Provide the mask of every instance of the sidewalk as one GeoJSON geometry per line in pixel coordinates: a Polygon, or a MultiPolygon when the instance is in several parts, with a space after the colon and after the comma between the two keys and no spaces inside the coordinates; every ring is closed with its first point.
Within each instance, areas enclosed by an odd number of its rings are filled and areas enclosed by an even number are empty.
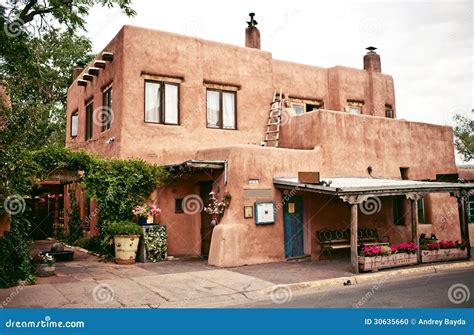
{"type": "Polygon", "coordinates": [[[134,307],[151,308],[184,307],[219,307],[243,304],[253,301],[271,299],[277,294],[302,290],[316,290],[332,287],[340,287],[349,281],[353,285],[371,282],[377,283],[381,281],[427,273],[433,273],[465,268],[474,268],[474,261],[468,261],[445,264],[425,265],[357,275],[349,273],[350,265],[347,259],[314,262],[306,260],[255,265],[224,269],[216,268],[199,259],[186,259],[156,263],[137,264],[127,266],[101,261],[97,257],[76,251],[74,262],[56,263],[56,275],[48,278],[39,278],[36,285],[0,289],[0,307],[134,307]]]}

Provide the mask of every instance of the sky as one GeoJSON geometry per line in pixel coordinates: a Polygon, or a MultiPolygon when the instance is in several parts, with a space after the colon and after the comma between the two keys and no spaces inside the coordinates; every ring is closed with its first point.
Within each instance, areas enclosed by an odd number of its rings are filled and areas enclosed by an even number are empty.
{"type": "Polygon", "coordinates": [[[134,0],[133,7],[137,13],[136,17],[128,18],[117,8],[110,9],[94,7],[87,20],[88,36],[92,39],[95,53],[101,51],[125,23],[237,45],[244,46],[244,31],[249,12],[255,12],[262,41],[262,49],[272,53],[273,58],[323,67],[340,65],[362,69],[366,46],[376,46],[381,57],[382,72],[394,76],[397,115],[399,119],[447,125],[453,125],[452,117],[457,114],[473,119],[474,73],[473,41],[474,33],[472,1],[383,1],[313,1],[303,0],[281,1],[250,1],[176,0],[170,1],[134,0]]]}

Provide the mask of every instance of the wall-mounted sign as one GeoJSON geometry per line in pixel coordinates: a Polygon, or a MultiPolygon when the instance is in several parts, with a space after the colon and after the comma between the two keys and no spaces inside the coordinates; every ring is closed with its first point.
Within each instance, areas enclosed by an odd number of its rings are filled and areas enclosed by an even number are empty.
{"type": "Polygon", "coordinates": [[[291,202],[292,203],[288,203],[288,213],[293,214],[291,213],[295,213],[295,203],[291,202]]]}
{"type": "Polygon", "coordinates": [[[244,206],[244,218],[253,218],[253,206],[244,206]]]}
{"type": "Polygon", "coordinates": [[[255,220],[256,224],[271,224],[275,223],[275,206],[274,202],[269,201],[271,202],[255,202],[255,220]]]}

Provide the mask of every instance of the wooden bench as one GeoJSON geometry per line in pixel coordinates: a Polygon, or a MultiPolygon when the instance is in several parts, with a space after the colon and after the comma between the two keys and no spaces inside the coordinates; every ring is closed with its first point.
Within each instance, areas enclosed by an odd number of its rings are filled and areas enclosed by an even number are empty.
{"type": "MultiPolygon", "coordinates": [[[[320,243],[321,248],[320,252],[319,259],[321,259],[322,254],[326,252],[332,261],[332,251],[343,249],[350,249],[350,229],[346,229],[344,230],[323,230],[317,231],[317,236],[320,243]]],[[[366,245],[380,242],[378,234],[376,229],[367,228],[369,229],[358,229],[358,246],[362,245],[366,245]]]]}

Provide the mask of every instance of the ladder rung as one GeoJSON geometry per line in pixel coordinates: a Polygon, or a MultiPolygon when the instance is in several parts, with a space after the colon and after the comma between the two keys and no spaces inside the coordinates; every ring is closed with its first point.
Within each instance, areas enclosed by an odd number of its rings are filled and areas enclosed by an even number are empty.
{"type": "Polygon", "coordinates": [[[267,129],[267,134],[272,133],[279,133],[279,130],[275,130],[269,131],[267,129]]]}
{"type": "Polygon", "coordinates": [[[277,122],[272,123],[270,122],[266,125],[269,126],[279,126],[280,124],[281,123],[277,122]]]}

